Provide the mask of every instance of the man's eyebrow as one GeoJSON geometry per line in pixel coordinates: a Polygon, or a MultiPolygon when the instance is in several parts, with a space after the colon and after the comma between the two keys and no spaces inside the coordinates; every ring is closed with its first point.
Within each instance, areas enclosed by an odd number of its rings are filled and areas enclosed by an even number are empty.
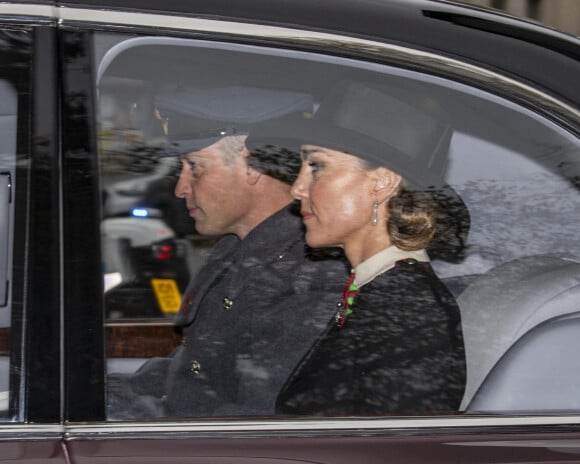
{"type": "Polygon", "coordinates": [[[307,160],[309,159],[311,155],[319,151],[318,149],[312,148],[310,149],[302,149],[301,152],[301,156],[303,160],[307,160]]]}
{"type": "Polygon", "coordinates": [[[180,160],[183,162],[185,162],[191,164],[199,164],[199,159],[191,156],[191,153],[187,153],[180,156],[180,160]]]}

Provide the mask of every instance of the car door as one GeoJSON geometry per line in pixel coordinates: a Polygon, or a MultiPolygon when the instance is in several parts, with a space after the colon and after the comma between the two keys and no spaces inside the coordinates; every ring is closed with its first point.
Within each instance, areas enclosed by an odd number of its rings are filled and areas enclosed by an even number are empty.
{"type": "MultiPolygon", "coordinates": [[[[460,301],[495,276],[488,273],[526,258],[548,255],[574,262],[580,251],[577,235],[579,149],[577,108],[549,94],[490,69],[415,48],[321,33],[218,20],[64,7],[59,11],[63,92],[63,286],[65,344],[66,446],[74,463],[147,462],[329,462],[555,462],[578,458],[578,408],[569,397],[557,408],[546,407],[541,392],[532,393],[532,402],[522,410],[490,406],[483,410],[469,410],[469,403],[454,414],[400,417],[226,417],[222,416],[112,420],[105,415],[107,374],[131,374],[150,356],[167,357],[181,340],[170,322],[185,283],[199,273],[214,242],[198,235],[181,215],[171,195],[178,167],[162,163],[156,156],[169,124],[155,105],[155,96],[178,91],[233,86],[247,86],[306,92],[320,103],[329,87],[342,78],[386,84],[396,97],[425,110],[454,128],[446,179],[461,198],[460,207],[451,215],[449,235],[430,251],[435,270],[460,301]],[[168,253],[175,258],[167,267],[168,253]]],[[[470,298],[481,304],[471,311],[508,324],[508,318],[493,309],[516,306],[514,301],[485,306],[485,302],[502,292],[509,297],[520,276],[510,271],[499,282],[470,298]]],[[[484,373],[478,358],[471,369],[481,377],[471,385],[474,394],[499,359],[494,359],[484,373]]],[[[541,322],[562,317],[574,317],[578,309],[560,306],[541,322]]],[[[469,319],[466,344],[478,339],[475,329],[488,322],[469,319]]],[[[535,287],[526,280],[521,292],[529,295],[535,287]]],[[[513,326],[529,317],[520,309],[513,326]]],[[[481,353],[481,343],[467,353],[481,353]]]]}
{"type": "Polygon", "coordinates": [[[0,462],[64,462],[60,402],[60,329],[58,278],[59,273],[57,140],[56,43],[55,21],[38,14],[18,14],[17,6],[10,5],[0,10],[0,194],[1,200],[0,215],[0,342],[0,462]]]}

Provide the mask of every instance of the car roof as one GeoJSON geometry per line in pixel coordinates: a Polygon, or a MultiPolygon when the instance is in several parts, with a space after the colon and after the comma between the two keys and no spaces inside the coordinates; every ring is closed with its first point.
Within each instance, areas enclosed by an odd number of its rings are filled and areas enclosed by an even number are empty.
{"type": "Polygon", "coordinates": [[[25,1],[19,3],[43,3],[75,8],[92,8],[186,16],[200,18],[247,22],[342,34],[416,48],[449,56],[510,75],[534,85],[576,106],[580,106],[580,86],[576,85],[580,72],[580,39],[530,21],[526,21],[492,10],[445,0],[182,0],[105,0],[25,1]]]}

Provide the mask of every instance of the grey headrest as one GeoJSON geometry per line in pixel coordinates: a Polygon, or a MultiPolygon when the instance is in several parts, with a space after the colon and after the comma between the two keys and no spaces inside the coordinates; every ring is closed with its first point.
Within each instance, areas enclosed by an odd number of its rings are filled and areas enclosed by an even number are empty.
{"type": "Polygon", "coordinates": [[[16,134],[17,112],[17,92],[7,81],[0,79],[0,101],[3,103],[0,106],[0,155],[14,155],[16,146],[16,134]]]}
{"type": "Polygon", "coordinates": [[[580,260],[551,255],[538,255],[518,259],[492,269],[469,286],[458,299],[461,314],[466,353],[467,369],[467,381],[465,393],[460,409],[464,410],[487,375],[506,350],[528,331],[540,323],[549,319],[577,311],[580,297],[580,260]]]}
{"type": "MultiPolygon", "coordinates": [[[[567,411],[580,410],[580,335],[580,312],[574,315],[563,316],[541,324],[518,340],[497,363],[473,398],[469,406],[469,411],[532,411],[536,410],[547,411],[563,410],[567,411]]],[[[576,307],[580,309],[580,300],[576,294],[576,307]]]]}

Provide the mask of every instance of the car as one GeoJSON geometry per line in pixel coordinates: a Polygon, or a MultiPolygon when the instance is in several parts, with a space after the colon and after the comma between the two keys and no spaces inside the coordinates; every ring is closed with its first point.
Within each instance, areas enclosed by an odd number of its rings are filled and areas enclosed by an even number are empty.
{"type": "MultiPolygon", "coordinates": [[[[580,39],[493,11],[444,0],[196,0],[139,0],[11,0],[0,4],[0,347],[0,462],[148,463],[421,462],[580,462],[580,216],[580,39]],[[313,98],[312,114],[334,84],[344,79],[377,83],[390,89],[392,95],[454,128],[448,158],[442,167],[446,183],[461,201],[446,206],[461,213],[449,219],[449,232],[431,253],[435,271],[456,297],[461,311],[467,362],[466,392],[460,410],[452,415],[347,417],[209,417],[111,420],[106,413],[107,372],[133,373],[148,357],[169,356],[181,337],[166,314],[175,312],[186,282],[200,271],[215,241],[154,210],[175,200],[170,196],[179,165],[159,157],[172,121],[160,108],[159,97],[220,87],[256,87],[305,93],[313,98]],[[132,273],[139,276],[138,285],[120,286],[132,273]]],[[[404,112],[393,124],[402,131],[410,129],[404,112]]]]}

